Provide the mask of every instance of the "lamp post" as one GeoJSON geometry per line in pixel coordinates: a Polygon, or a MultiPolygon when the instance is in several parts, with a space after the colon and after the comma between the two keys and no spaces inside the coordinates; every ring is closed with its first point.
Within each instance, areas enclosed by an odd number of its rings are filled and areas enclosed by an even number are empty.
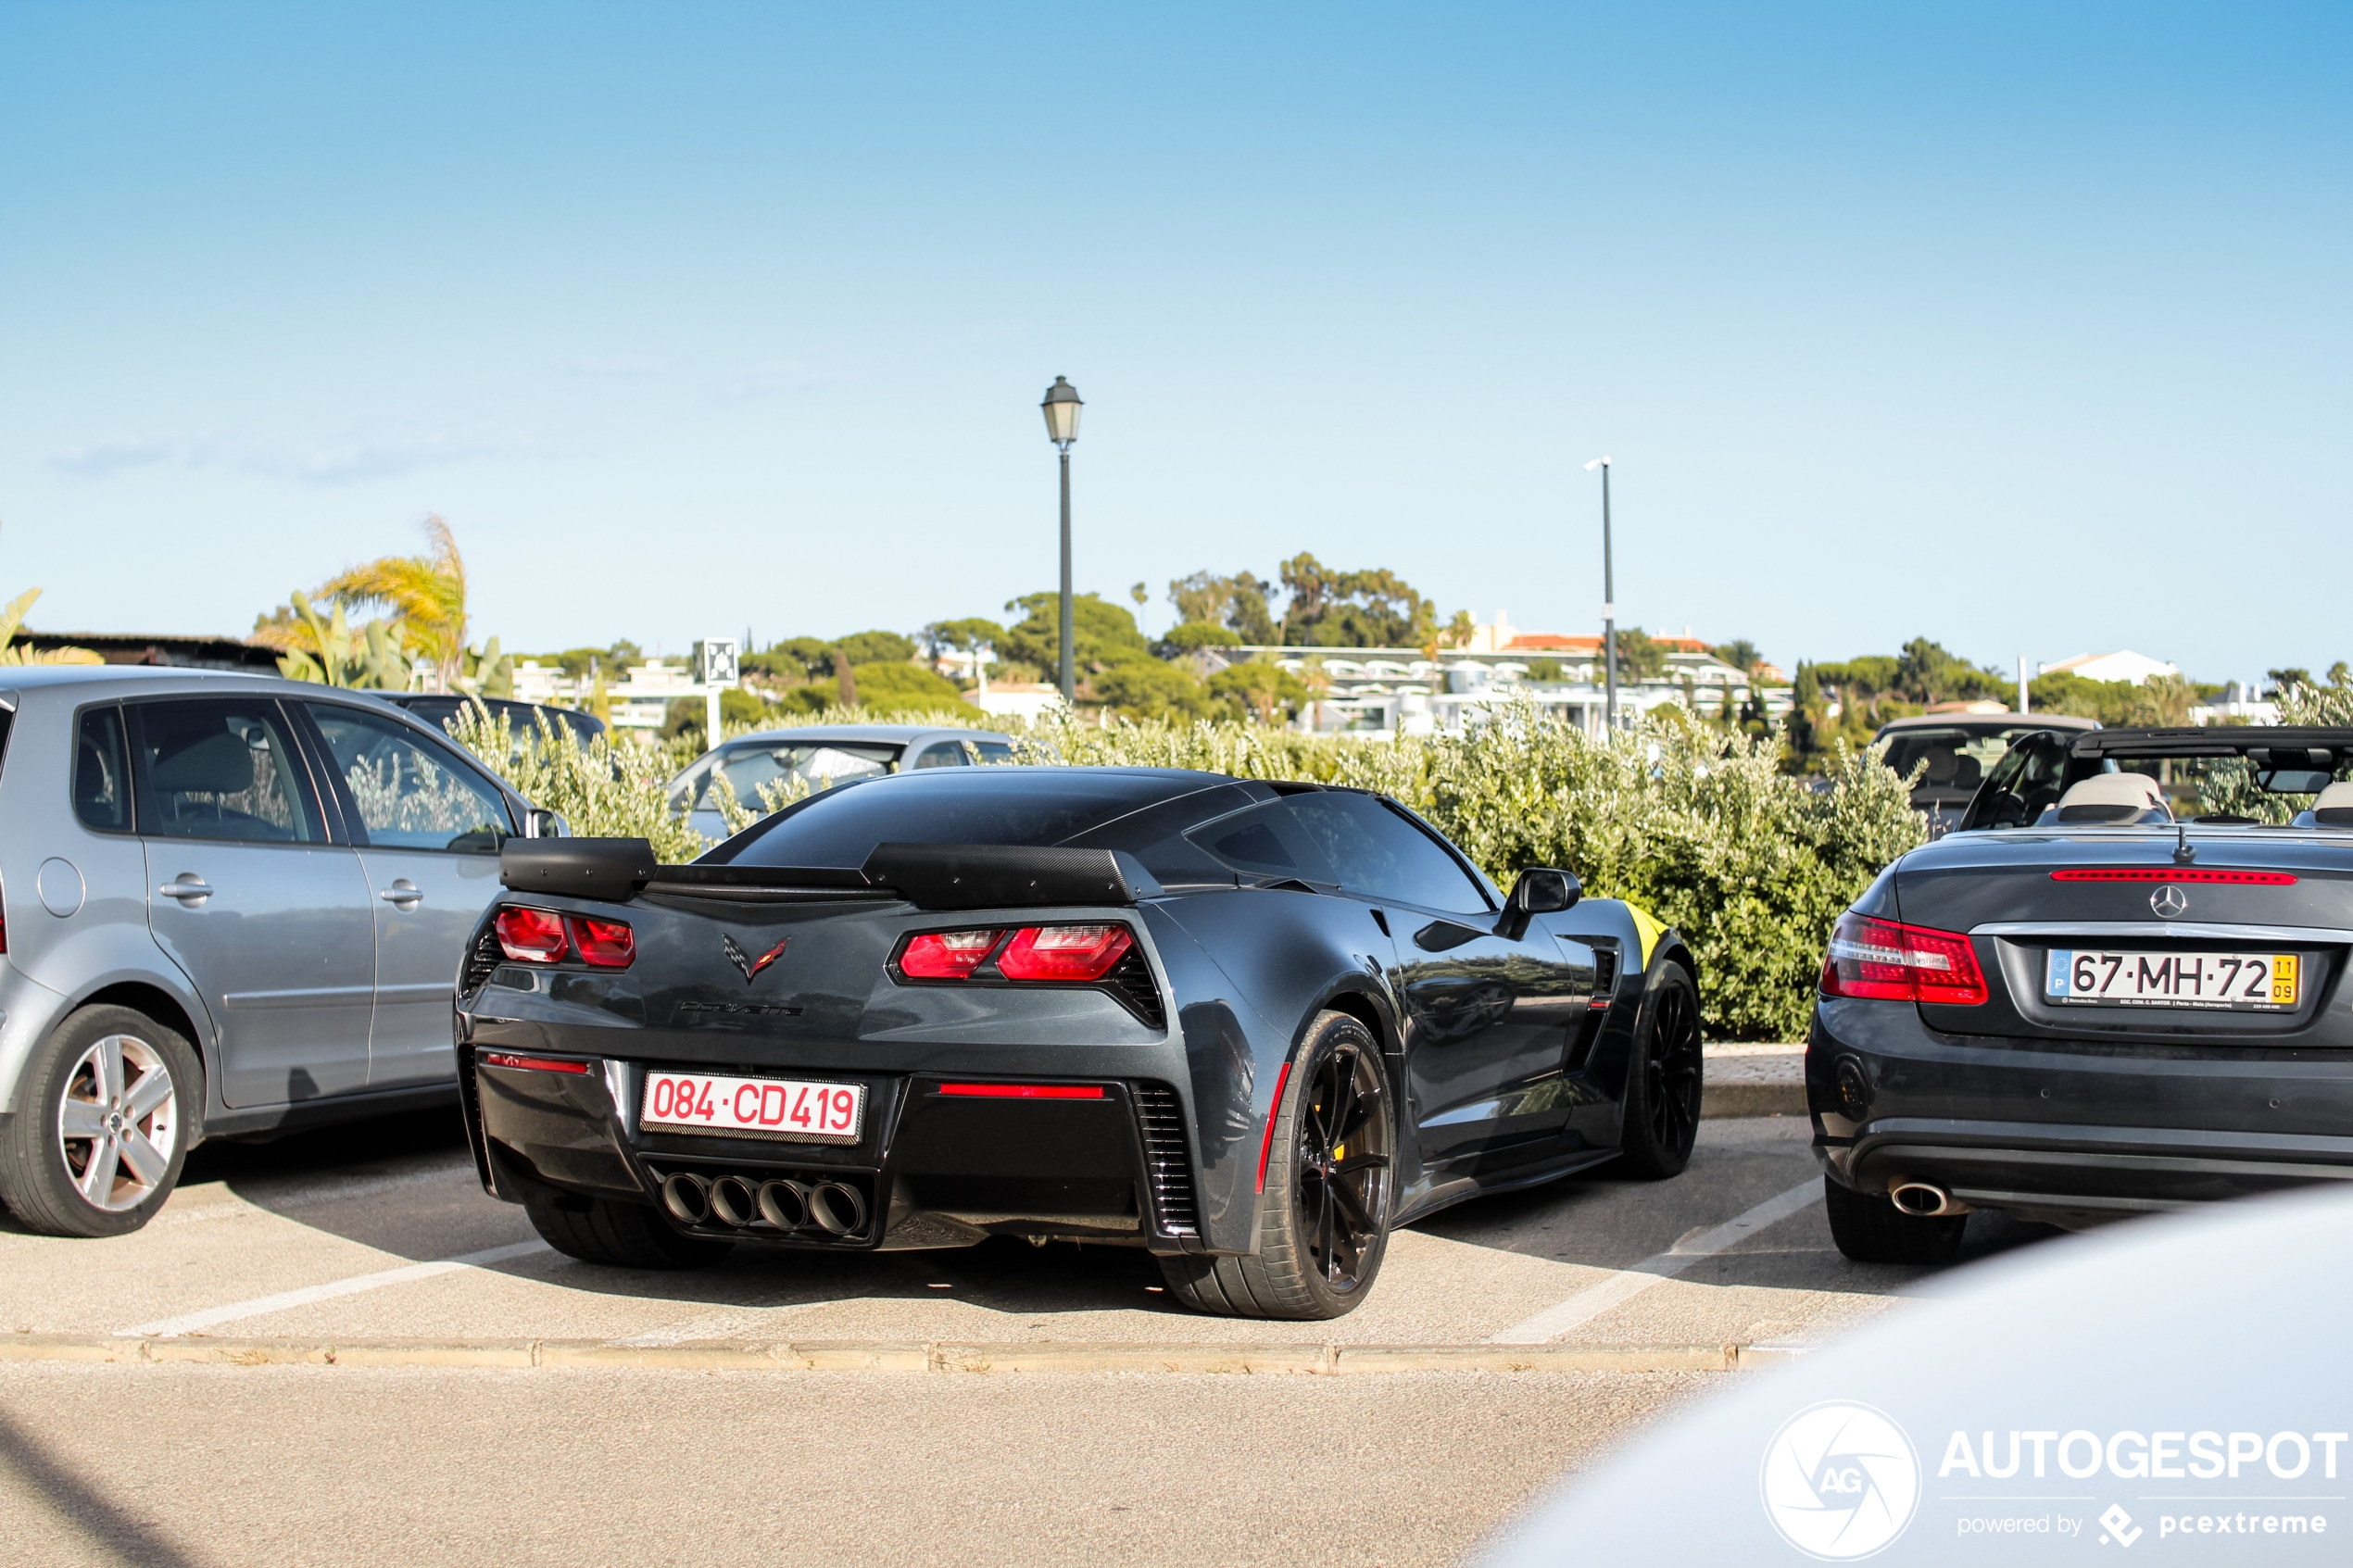
{"type": "Polygon", "coordinates": [[[1587,472],[1598,468],[1602,470],[1604,561],[1604,604],[1605,670],[1605,709],[1607,732],[1614,736],[1617,730],[1617,667],[1614,623],[1614,582],[1612,561],[1610,497],[1610,457],[1603,456],[1583,465],[1587,472]]]}
{"type": "Polygon", "coordinates": [[[1061,476],[1061,561],[1059,617],[1059,686],[1065,705],[1075,701],[1075,654],[1069,448],[1077,436],[1082,400],[1064,377],[1058,376],[1040,404],[1051,439],[1059,450],[1061,476]]]}

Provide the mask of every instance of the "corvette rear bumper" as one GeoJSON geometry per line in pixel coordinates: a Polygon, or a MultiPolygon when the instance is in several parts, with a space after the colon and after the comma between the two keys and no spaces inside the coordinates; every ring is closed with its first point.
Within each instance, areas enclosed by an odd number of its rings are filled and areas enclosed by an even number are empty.
{"type": "Polygon", "coordinates": [[[1002,1098],[943,1093],[943,1078],[917,1073],[826,1073],[825,1079],[865,1085],[866,1123],[857,1144],[841,1146],[646,1130],[633,1116],[642,1063],[586,1058],[585,1073],[493,1065],[460,1048],[460,1081],[470,1139],[486,1189],[508,1201],[563,1205],[598,1198],[651,1205],[684,1234],[788,1247],[895,1249],[969,1246],[1000,1235],[1119,1242],[1169,1253],[1201,1250],[1191,1169],[1174,1093],[1157,1084],[1103,1080],[1083,1085],[1100,1098],[1002,1098]],[[812,1206],[810,1195],[828,1186],[856,1197],[812,1206]],[[726,1200],[712,1202],[714,1184],[729,1179],[726,1200]]]}
{"type": "Polygon", "coordinates": [[[1929,1030],[1909,1003],[1826,999],[1818,1004],[1806,1058],[1806,1086],[1818,1155],[1832,1178],[1858,1190],[1881,1193],[1902,1180],[1933,1183],[1970,1206],[2068,1221],[2182,1206],[2353,1176],[2353,1054],[2332,1050],[2123,1046],[1950,1035],[1929,1030]]]}

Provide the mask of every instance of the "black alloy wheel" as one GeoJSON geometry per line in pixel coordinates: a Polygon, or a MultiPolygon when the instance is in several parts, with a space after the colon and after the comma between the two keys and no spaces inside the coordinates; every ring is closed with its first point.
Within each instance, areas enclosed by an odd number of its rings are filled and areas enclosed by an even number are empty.
{"type": "Polygon", "coordinates": [[[1638,1177],[1655,1179],[1677,1175],[1687,1166],[1695,1143],[1704,1084],[1704,1067],[1699,997],[1688,972],[1671,960],[1649,990],[1637,1031],[1635,1060],[1629,1064],[1621,1147],[1621,1168],[1638,1177]]]}
{"type": "Polygon", "coordinates": [[[1343,1039],[1314,1063],[1296,1121],[1294,1198],[1299,1233],[1314,1273],[1336,1294],[1355,1291],[1367,1276],[1365,1261],[1386,1232],[1391,1165],[1390,1120],[1380,1112],[1385,1096],[1377,1051],[1366,1042],[1343,1039]]]}
{"type": "Polygon", "coordinates": [[[1381,1046],[1362,1022],[1344,1013],[1323,1012],[1304,1034],[1274,1108],[1264,1187],[1258,1198],[1258,1252],[1241,1256],[1166,1255],[1158,1260],[1171,1296],[1196,1311],[1222,1315],[1298,1321],[1337,1318],[1356,1307],[1372,1286],[1383,1259],[1393,1203],[1395,1111],[1381,1046]]]}

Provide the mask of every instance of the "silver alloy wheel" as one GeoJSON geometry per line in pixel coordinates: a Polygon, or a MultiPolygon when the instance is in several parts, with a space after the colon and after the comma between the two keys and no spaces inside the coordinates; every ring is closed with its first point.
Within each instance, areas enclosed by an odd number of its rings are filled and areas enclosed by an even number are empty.
{"type": "Polygon", "coordinates": [[[85,1202],[113,1213],[132,1209],[150,1198],[170,1170],[179,1134],[175,1085],[161,1052],[132,1034],[114,1034],[95,1041],[73,1065],[59,1109],[57,1136],[69,1177],[85,1202]]]}

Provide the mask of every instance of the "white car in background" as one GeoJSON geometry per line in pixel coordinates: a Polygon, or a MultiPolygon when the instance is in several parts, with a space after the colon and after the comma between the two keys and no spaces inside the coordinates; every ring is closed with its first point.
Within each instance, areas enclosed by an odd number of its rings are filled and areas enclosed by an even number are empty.
{"type": "Polygon", "coordinates": [[[762,786],[789,795],[812,794],[852,780],[918,769],[1013,762],[1012,738],[997,732],[907,725],[795,726],[731,739],[698,759],[669,785],[672,809],[697,830],[715,841],[732,835],[719,805],[722,779],[742,807],[762,814],[762,786]]]}

